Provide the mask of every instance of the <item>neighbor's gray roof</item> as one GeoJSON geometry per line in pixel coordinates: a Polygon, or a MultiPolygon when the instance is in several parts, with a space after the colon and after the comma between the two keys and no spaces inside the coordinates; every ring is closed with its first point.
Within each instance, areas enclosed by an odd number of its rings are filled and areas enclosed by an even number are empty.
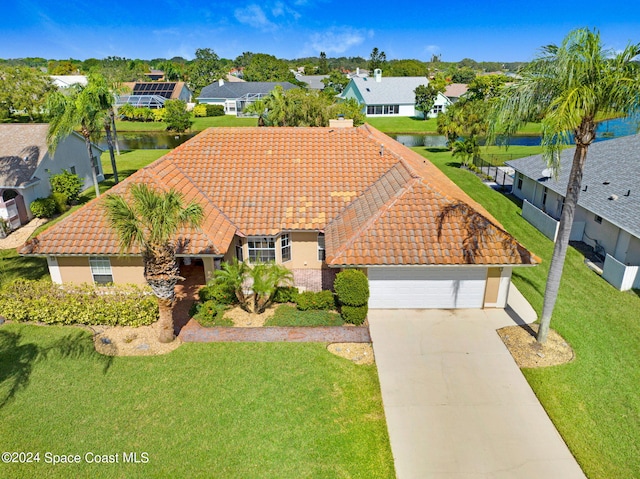
{"type": "Polygon", "coordinates": [[[47,154],[46,135],[47,137],[48,124],[0,124],[0,188],[24,186],[31,181],[38,165],[47,154]]]}
{"type": "Polygon", "coordinates": [[[307,84],[309,89],[319,90],[323,90],[325,88],[325,84],[321,81],[329,77],[329,75],[308,75],[296,74],[296,79],[307,84]]]}
{"type": "MultiPolygon", "coordinates": [[[[640,135],[637,134],[593,143],[588,150],[583,179],[578,204],[588,210],[640,238],[640,135]],[[608,199],[615,194],[617,199],[608,199]]],[[[542,179],[542,170],[547,167],[542,155],[538,155],[506,162],[505,163],[524,175],[537,181],[558,194],[565,196],[575,147],[562,151],[560,168],[557,180],[553,178],[542,179]]]]}
{"type": "Polygon", "coordinates": [[[378,83],[373,75],[368,77],[355,77],[351,79],[360,92],[364,100],[367,105],[395,104],[415,104],[415,94],[414,90],[421,85],[428,85],[428,79],[425,77],[382,77],[378,83]]]}
{"type": "Polygon", "coordinates": [[[225,82],[221,86],[218,81],[203,88],[198,98],[213,98],[236,99],[248,94],[268,94],[278,85],[282,86],[284,91],[298,87],[289,82],[225,82]]]}

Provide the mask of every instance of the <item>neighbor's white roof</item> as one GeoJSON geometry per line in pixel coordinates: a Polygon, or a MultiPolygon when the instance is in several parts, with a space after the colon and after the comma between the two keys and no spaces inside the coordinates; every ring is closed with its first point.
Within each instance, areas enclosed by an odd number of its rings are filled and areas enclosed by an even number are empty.
{"type": "Polygon", "coordinates": [[[368,77],[355,77],[351,79],[360,92],[366,105],[387,104],[415,104],[415,94],[414,90],[421,85],[428,85],[428,79],[425,77],[382,77],[378,83],[373,75],[368,77]]]}

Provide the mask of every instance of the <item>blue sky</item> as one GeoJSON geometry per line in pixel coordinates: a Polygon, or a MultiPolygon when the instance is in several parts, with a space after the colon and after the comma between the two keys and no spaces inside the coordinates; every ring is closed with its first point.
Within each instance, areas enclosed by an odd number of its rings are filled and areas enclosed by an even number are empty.
{"type": "Polygon", "coordinates": [[[640,42],[640,0],[567,2],[560,0],[532,0],[525,3],[514,0],[439,2],[435,1],[323,0],[150,0],[135,1],[65,0],[13,0],[5,2],[0,27],[0,58],[41,57],[52,59],[122,57],[147,59],[178,56],[192,59],[197,48],[211,48],[221,57],[234,58],[245,51],[265,53],[288,59],[317,55],[324,50],[328,56],[360,56],[368,58],[373,46],[385,52],[388,58],[415,58],[427,61],[433,53],[441,55],[443,61],[458,61],[466,57],[481,61],[529,61],[541,46],[559,42],[572,29],[585,26],[599,28],[606,46],[616,50],[622,49],[630,42],[640,42]]]}

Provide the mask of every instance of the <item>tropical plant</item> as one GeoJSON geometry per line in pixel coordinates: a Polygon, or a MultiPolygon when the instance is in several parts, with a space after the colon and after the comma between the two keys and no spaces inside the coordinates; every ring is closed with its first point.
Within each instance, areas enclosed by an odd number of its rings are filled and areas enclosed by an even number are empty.
{"type": "Polygon", "coordinates": [[[222,285],[227,289],[234,291],[239,303],[240,307],[246,311],[249,311],[248,303],[248,299],[244,292],[243,286],[248,276],[249,268],[247,263],[241,262],[235,258],[229,262],[223,262],[220,270],[214,271],[214,276],[215,282],[222,285]]]}
{"type": "Polygon", "coordinates": [[[462,159],[462,164],[467,167],[472,164],[474,159],[478,157],[480,149],[477,139],[475,135],[455,141],[452,146],[452,157],[462,159]]]}
{"type": "Polygon", "coordinates": [[[125,252],[135,247],[141,251],[144,265],[144,277],[158,300],[159,312],[159,342],[170,342],[174,339],[173,318],[173,308],[175,301],[175,287],[180,277],[175,255],[176,251],[176,235],[180,228],[187,226],[196,228],[201,224],[203,217],[202,207],[194,202],[184,205],[182,195],[174,190],[164,191],[155,190],[145,184],[134,184],[129,187],[126,196],[107,194],[104,203],[105,214],[109,225],[117,234],[121,250],[125,252]]]}
{"type": "Polygon", "coordinates": [[[264,312],[268,306],[272,303],[278,287],[292,285],[293,279],[293,274],[288,268],[274,263],[257,263],[251,268],[250,275],[253,280],[254,312],[260,314],[264,312]]]}
{"type": "Polygon", "coordinates": [[[640,44],[630,44],[622,51],[616,52],[603,48],[599,32],[585,28],[571,31],[559,46],[551,45],[542,48],[541,54],[519,71],[520,80],[504,89],[493,112],[489,138],[494,138],[497,133],[513,134],[526,122],[542,118],[542,144],[547,162],[557,170],[559,166],[559,154],[561,149],[571,142],[576,145],[557,237],[547,279],[543,308],[537,339],[540,344],[546,341],[552,314],[557,298],[572,225],[578,200],[588,150],[595,138],[596,118],[607,115],[623,115],[634,116],[640,114],[640,78],[638,65],[633,61],[640,52],[640,44]]]}

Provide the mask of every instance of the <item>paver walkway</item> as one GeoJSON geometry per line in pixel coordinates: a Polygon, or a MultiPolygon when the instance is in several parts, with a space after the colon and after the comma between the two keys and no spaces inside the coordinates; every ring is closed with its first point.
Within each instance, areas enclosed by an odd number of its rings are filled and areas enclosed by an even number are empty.
{"type": "Polygon", "coordinates": [[[261,327],[251,328],[229,327],[211,327],[205,328],[198,325],[195,321],[191,320],[186,326],[181,329],[179,336],[184,342],[275,342],[279,341],[286,342],[316,342],[339,343],[345,342],[362,343],[371,343],[368,327],[341,327],[337,326],[327,327],[261,327]]]}
{"type": "Polygon", "coordinates": [[[535,320],[530,307],[513,286],[508,309],[502,310],[373,310],[369,312],[370,327],[389,434],[398,479],[585,479],[585,476],[496,332],[497,328],[535,320]]]}

